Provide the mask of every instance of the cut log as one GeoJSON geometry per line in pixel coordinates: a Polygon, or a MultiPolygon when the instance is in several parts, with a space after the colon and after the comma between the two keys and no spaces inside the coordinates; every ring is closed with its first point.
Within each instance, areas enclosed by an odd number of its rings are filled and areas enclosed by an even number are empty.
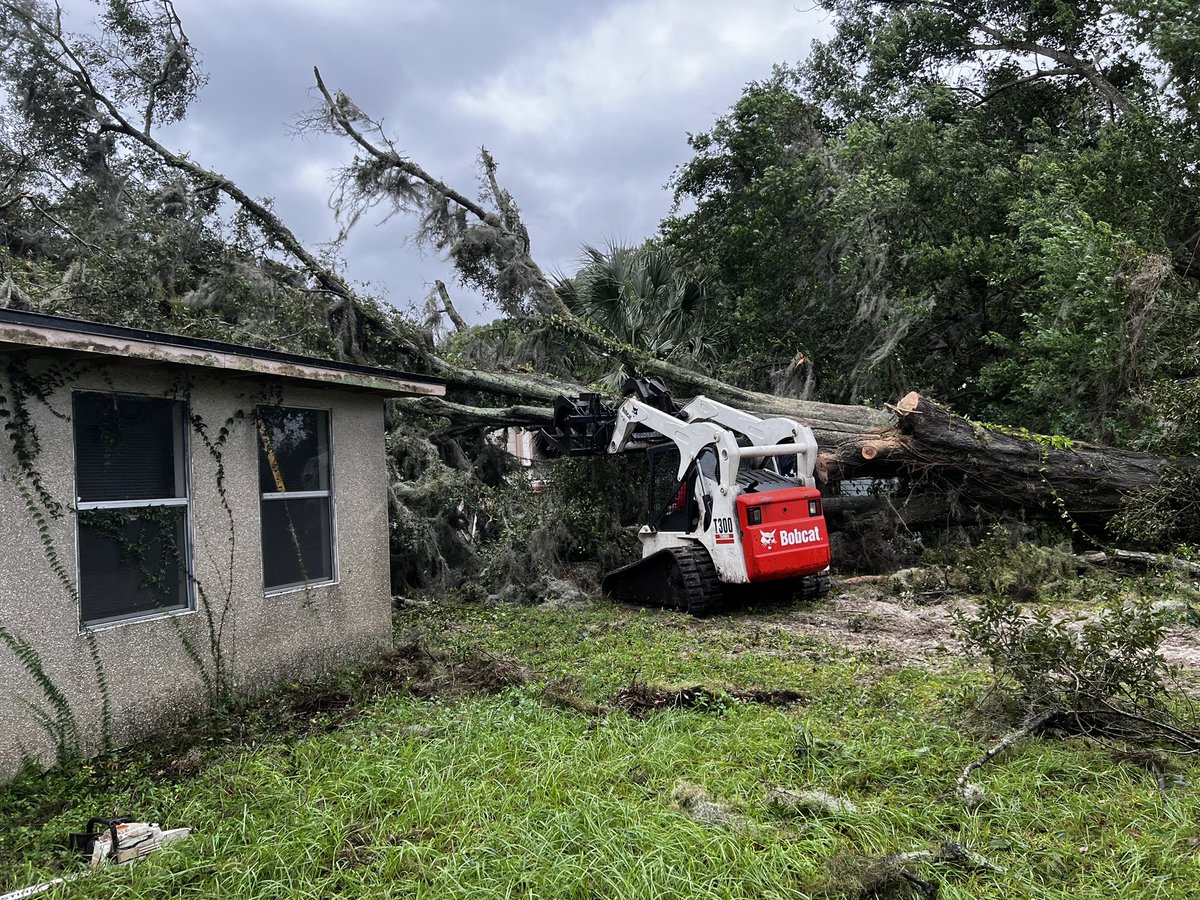
{"type": "Polygon", "coordinates": [[[1054,515],[1066,514],[1083,527],[1101,525],[1120,510],[1124,496],[1155,484],[1169,465],[1195,467],[1200,460],[1162,457],[1150,454],[976,424],[913,392],[896,404],[901,445],[891,456],[910,479],[928,481],[930,485],[955,495],[959,500],[991,510],[1015,510],[1054,515]]]}

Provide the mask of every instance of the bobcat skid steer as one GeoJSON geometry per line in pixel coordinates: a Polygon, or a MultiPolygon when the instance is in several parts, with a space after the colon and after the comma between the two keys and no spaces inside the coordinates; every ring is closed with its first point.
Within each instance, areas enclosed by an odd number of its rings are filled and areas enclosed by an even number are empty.
{"type": "Polygon", "coordinates": [[[646,451],[649,465],[649,522],[640,529],[643,559],[609,573],[602,582],[605,593],[619,601],[676,608],[702,616],[741,600],[764,595],[818,597],[829,592],[830,547],[820,496],[813,475],[818,447],[810,427],[783,417],[761,418],[700,396],[678,409],[659,379],[639,379],[626,386],[635,393],[614,410],[593,393],[556,401],[554,428],[544,434],[551,451],[564,455],[593,455],[646,451]]]}

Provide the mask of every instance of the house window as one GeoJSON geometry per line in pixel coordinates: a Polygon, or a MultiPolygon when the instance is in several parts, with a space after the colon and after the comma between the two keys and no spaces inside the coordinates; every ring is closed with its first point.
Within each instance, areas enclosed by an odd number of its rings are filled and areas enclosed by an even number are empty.
{"type": "Polygon", "coordinates": [[[191,607],[189,529],[185,404],[169,399],[111,393],[74,392],[73,409],[76,474],[77,543],[81,624],[90,625],[161,612],[191,607]]]}
{"type": "Polygon", "coordinates": [[[335,580],[333,510],[331,488],[331,454],[329,413],[324,410],[277,407],[262,407],[258,409],[259,451],[264,589],[267,593],[331,581],[335,580]]]}

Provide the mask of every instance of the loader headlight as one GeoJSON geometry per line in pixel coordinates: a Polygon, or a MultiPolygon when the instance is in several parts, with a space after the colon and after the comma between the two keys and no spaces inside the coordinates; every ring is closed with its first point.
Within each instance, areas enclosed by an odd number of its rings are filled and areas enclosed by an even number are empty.
{"type": "Polygon", "coordinates": [[[749,507],[747,510],[747,519],[748,525],[761,525],[762,521],[761,507],[749,507]]]}
{"type": "Polygon", "coordinates": [[[818,499],[811,499],[808,503],[808,511],[810,517],[815,517],[821,515],[821,501],[818,499]]]}

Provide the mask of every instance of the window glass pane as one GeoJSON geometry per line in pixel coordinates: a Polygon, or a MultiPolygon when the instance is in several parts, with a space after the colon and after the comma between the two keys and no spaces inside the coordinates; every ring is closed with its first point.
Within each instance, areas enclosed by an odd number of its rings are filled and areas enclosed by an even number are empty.
{"type": "Polygon", "coordinates": [[[285,500],[262,501],[262,519],[264,574],[265,589],[269,590],[312,582],[329,581],[333,578],[330,499],[325,497],[285,500]]]}
{"type": "Polygon", "coordinates": [[[136,613],[185,608],[189,605],[186,573],[186,507],[173,506],[79,511],[78,516],[81,614],[84,622],[90,623],[136,613]]]}
{"type": "Polygon", "coordinates": [[[259,410],[260,422],[260,436],[259,449],[260,489],[263,493],[313,491],[329,491],[329,458],[328,415],[327,411],[262,406],[259,410]]]}
{"type": "Polygon", "coordinates": [[[76,451],[77,496],[83,502],[178,498],[185,497],[184,467],[182,461],[183,403],[168,399],[117,394],[75,393],[74,398],[74,424],[76,451]]]}

